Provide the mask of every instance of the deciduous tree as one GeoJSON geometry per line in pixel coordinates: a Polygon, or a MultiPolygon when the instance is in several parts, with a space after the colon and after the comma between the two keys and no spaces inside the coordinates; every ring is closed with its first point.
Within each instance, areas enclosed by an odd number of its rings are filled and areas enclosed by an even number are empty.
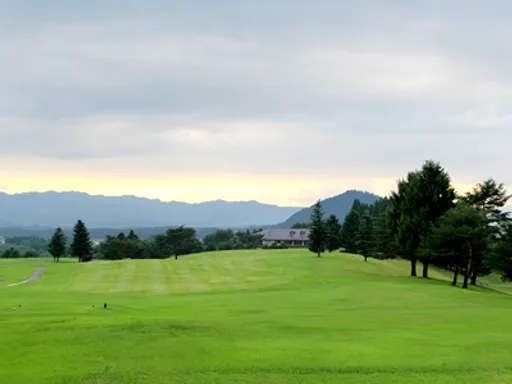
{"type": "Polygon", "coordinates": [[[170,229],[166,232],[165,239],[172,256],[173,254],[176,260],[178,260],[179,256],[195,253],[201,252],[202,248],[202,244],[196,237],[196,232],[194,228],[189,228],[183,226],[174,229],[170,229]]]}

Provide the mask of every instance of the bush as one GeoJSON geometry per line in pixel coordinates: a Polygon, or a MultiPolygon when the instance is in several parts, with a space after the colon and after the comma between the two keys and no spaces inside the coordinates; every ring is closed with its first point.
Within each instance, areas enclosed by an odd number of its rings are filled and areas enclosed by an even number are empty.
{"type": "Polygon", "coordinates": [[[18,249],[11,247],[7,249],[1,254],[1,258],[11,259],[14,258],[21,258],[21,254],[18,249]]]}
{"type": "Polygon", "coordinates": [[[205,250],[206,252],[210,252],[215,251],[217,250],[215,245],[213,243],[209,243],[206,247],[205,250]]]}
{"type": "Polygon", "coordinates": [[[224,250],[222,251],[229,250],[233,250],[233,244],[231,242],[225,241],[227,242],[223,242],[218,245],[218,250],[224,250]]]}
{"type": "Polygon", "coordinates": [[[27,250],[24,255],[23,257],[28,258],[36,258],[40,257],[40,254],[37,252],[33,250],[27,250]]]}
{"type": "Polygon", "coordinates": [[[260,248],[265,249],[274,249],[272,250],[281,249],[287,249],[289,248],[286,244],[282,243],[280,244],[274,243],[270,245],[264,245],[260,248]]]}
{"type": "Polygon", "coordinates": [[[93,259],[92,255],[87,255],[81,258],[81,262],[89,262],[93,260],[93,259]]]}

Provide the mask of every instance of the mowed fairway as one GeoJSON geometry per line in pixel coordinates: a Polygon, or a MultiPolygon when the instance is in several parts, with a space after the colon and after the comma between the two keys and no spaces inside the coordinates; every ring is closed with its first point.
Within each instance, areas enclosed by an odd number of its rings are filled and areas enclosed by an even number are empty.
{"type": "MultiPolygon", "coordinates": [[[[178,260],[96,261],[84,264],[69,259],[55,265],[50,260],[41,280],[20,286],[0,288],[0,383],[79,383],[83,384],[158,383],[512,383],[512,296],[488,289],[476,288],[465,290],[451,287],[443,273],[432,271],[433,280],[407,277],[408,263],[401,261],[363,261],[361,257],[337,253],[327,254],[319,260],[306,250],[254,250],[210,253],[190,256],[178,260]]],[[[0,263],[0,275],[14,274],[16,260],[0,263]]],[[[23,280],[41,265],[34,264],[32,270],[23,270],[23,280]]],[[[505,291],[511,286],[502,285],[505,291]]]]}

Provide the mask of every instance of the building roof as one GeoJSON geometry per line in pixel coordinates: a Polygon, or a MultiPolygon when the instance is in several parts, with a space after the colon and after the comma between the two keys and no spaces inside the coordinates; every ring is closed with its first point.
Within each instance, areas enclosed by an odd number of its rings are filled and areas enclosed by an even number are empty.
{"type": "Polygon", "coordinates": [[[308,240],[309,236],[310,230],[305,228],[296,228],[292,229],[289,228],[285,229],[269,229],[263,231],[263,240],[277,241],[280,240],[282,241],[287,240],[308,240]]]}

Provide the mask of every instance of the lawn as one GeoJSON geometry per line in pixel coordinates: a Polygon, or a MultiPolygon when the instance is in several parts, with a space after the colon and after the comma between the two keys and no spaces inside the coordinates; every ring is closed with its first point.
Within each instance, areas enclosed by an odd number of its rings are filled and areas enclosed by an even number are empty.
{"type": "MultiPolygon", "coordinates": [[[[468,290],[451,287],[444,272],[432,271],[432,280],[407,277],[408,263],[401,261],[364,261],[361,257],[338,253],[327,254],[319,260],[305,250],[256,250],[210,253],[185,257],[179,260],[103,261],[81,264],[69,259],[57,264],[50,262],[41,280],[21,286],[0,288],[0,383],[74,383],[89,384],[148,383],[462,383],[512,383],[512,296],[481,287],[468,290]]],[[[0,274],[27,267],[3,261],[0,274]]],[[[22,280],[34,271],[24,270],[22,280]]],[[[506,291],[511,286],[495,283],[506,291]]]]}
{"type": "MultiPolygon", "coordinates": [[[[47,264],[41,259],[0,259],[0,286],[9,284],[25,280],[34,272],[47,264]]],[[[1,296],[3,292],[0,292],[0,298],[1,296]]]]}

